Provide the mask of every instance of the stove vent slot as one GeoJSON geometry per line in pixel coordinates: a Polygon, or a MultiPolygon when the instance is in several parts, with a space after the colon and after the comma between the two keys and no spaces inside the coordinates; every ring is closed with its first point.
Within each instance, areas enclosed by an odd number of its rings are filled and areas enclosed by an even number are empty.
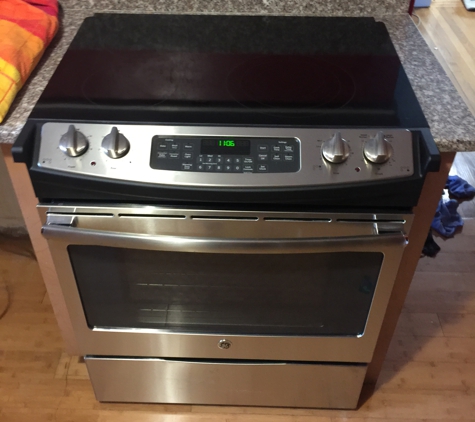
{"type": "Polygon", "coordinates": [[[229,221],[258,221],[259,219],[258,217],[252,216],[241,217],[237,216],[191,216],[192,221],[193,220],[208,220],[229,221]]]}
{"type": "Polygon", "coordinates": [[[186,219],[186,215],[170,215],[150,214],[134,214],[122,213],[117,215],[121,218],[137,218],[156,219],[186,219]]]}
{"type": "Polygon", "coordinates": [[[351,219],[346,218],[342,219],[336,219],[336,222],[351,223],[386,223],[401,224],[405,224],[407,220],[400,219],[402,220],[388,219],[351,219]]]}
{"type": "Polygon", "coordinates": [[[324,223],[328,223],[332,222],[332,218],[302,218],[280,217],[267,217],[263,219],[265,220],[263,221],[275,222],[313,222],[324,223]]]}
{"type": "Polygon", "coordinates": [[[94,212],[96,213],[80,212],[69,212],[65,213],[61,212],[47,212],[46,215],[49,216],[59,215],[60,216],[66,215],[77,216],[81,216],[96,217],[94,216],[101,217],[114,217],[114,213],[102,213],[94,212]]]}

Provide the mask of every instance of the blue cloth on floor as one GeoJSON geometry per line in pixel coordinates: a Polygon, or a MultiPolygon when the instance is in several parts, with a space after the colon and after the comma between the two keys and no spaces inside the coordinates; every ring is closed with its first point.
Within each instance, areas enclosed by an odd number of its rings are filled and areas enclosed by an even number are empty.
{"type": "Polygon", "coordinates": [[[475,196],[475,188],[466,181],[458,176],[449,176],[446,183],[445,188],[449,190],[450,195],[460,199],[465,198],[470,198],[475,196]]]}
{"type": "Polygon", "coordinates": [[[431,227],[441,235],[445,237],[452,237],[454,234],[457,228],[463,226],[463,221],[460,215],[457,213],[458,203],[456,200],[452,199],[445,202],[441,199],[438,205],[435,216],[432,222],[431,227]]]}

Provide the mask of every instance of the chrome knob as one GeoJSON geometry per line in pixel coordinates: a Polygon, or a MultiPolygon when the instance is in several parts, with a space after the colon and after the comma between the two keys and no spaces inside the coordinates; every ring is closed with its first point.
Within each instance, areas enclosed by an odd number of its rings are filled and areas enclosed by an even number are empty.
{"type": "Polygon", "coordinates": [[[385,138],[383,132],[379,131],[376,136],[365,143],[363,149],[364,155],[366,159],[372,163],[379,164],[384,163],[389,160],[393,152],[393,149],[391,145],[385,138]]]}
{"type": "Polygon", "coordinates": [[[126,155],[129,151],[130,147],[130,143],[124,135],[120,133],[116,127],[113,127],[110,133],[104,137],[101,146],[102,151],[111,158],[116,159],[121,158],[126,155]]]}
{"type": "Polygon", "coordinates": [[[347,141],[342,138],[340,132],[336,132],[331,139],[324,142],[321,148],[322,154],[323,156],[328,162],[337,164],[342,163],[347,159],[350,153],[350,148],[347,141]]]}
{"type": "Polygon", "coordinates": [[[70,125],[66,133],[61,136],[59,144],[59,147],[62,152],[71,157],[76,157],[81,155],[85,153],[88,149],[89,143],[85,135],[76,129],[74,125],[70,125]]]}

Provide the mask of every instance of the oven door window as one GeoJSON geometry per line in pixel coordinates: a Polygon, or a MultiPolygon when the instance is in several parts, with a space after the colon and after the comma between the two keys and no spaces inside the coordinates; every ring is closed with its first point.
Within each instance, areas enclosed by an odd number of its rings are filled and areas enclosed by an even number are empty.
{"type": "Polygon", "coordinates": [[[70,245],[68,249],[89,328],[134,328],[157,329],[165,332],[215,334],[333,336],[354,336],[363,334],[384,255],[378,252],[345,252],[294,254],[215,254],[153,251],[94,246],[70,245]]]}

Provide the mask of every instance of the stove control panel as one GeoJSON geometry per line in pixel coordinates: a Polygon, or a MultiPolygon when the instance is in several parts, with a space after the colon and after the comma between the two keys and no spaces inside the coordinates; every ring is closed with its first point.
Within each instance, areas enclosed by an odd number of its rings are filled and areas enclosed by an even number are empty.
{"type": "Polygon", "coordinates": [[[40,143],[35,162],[39,168],[101,178],[171,186],[218,187],[226,188],[255,187],[290,187],[364,183],[383,180],[409,177],[414,174],[414,162],[417,152],[413,145],[413,135],[410,130],[398,128],[347,128],[237,127],[168,125],[49,122],[42,125],[40,143]]]}
{"type": "Polygon", "coordinates": [[[154,136],[152,140],[152,148],[150,162],[150,166],[155,169],[174,171],[228,173],[292,173],[300,170],[300,148],[299,141],[294,138],[254,138],[232,137],[184,137],[154,136]]]}

